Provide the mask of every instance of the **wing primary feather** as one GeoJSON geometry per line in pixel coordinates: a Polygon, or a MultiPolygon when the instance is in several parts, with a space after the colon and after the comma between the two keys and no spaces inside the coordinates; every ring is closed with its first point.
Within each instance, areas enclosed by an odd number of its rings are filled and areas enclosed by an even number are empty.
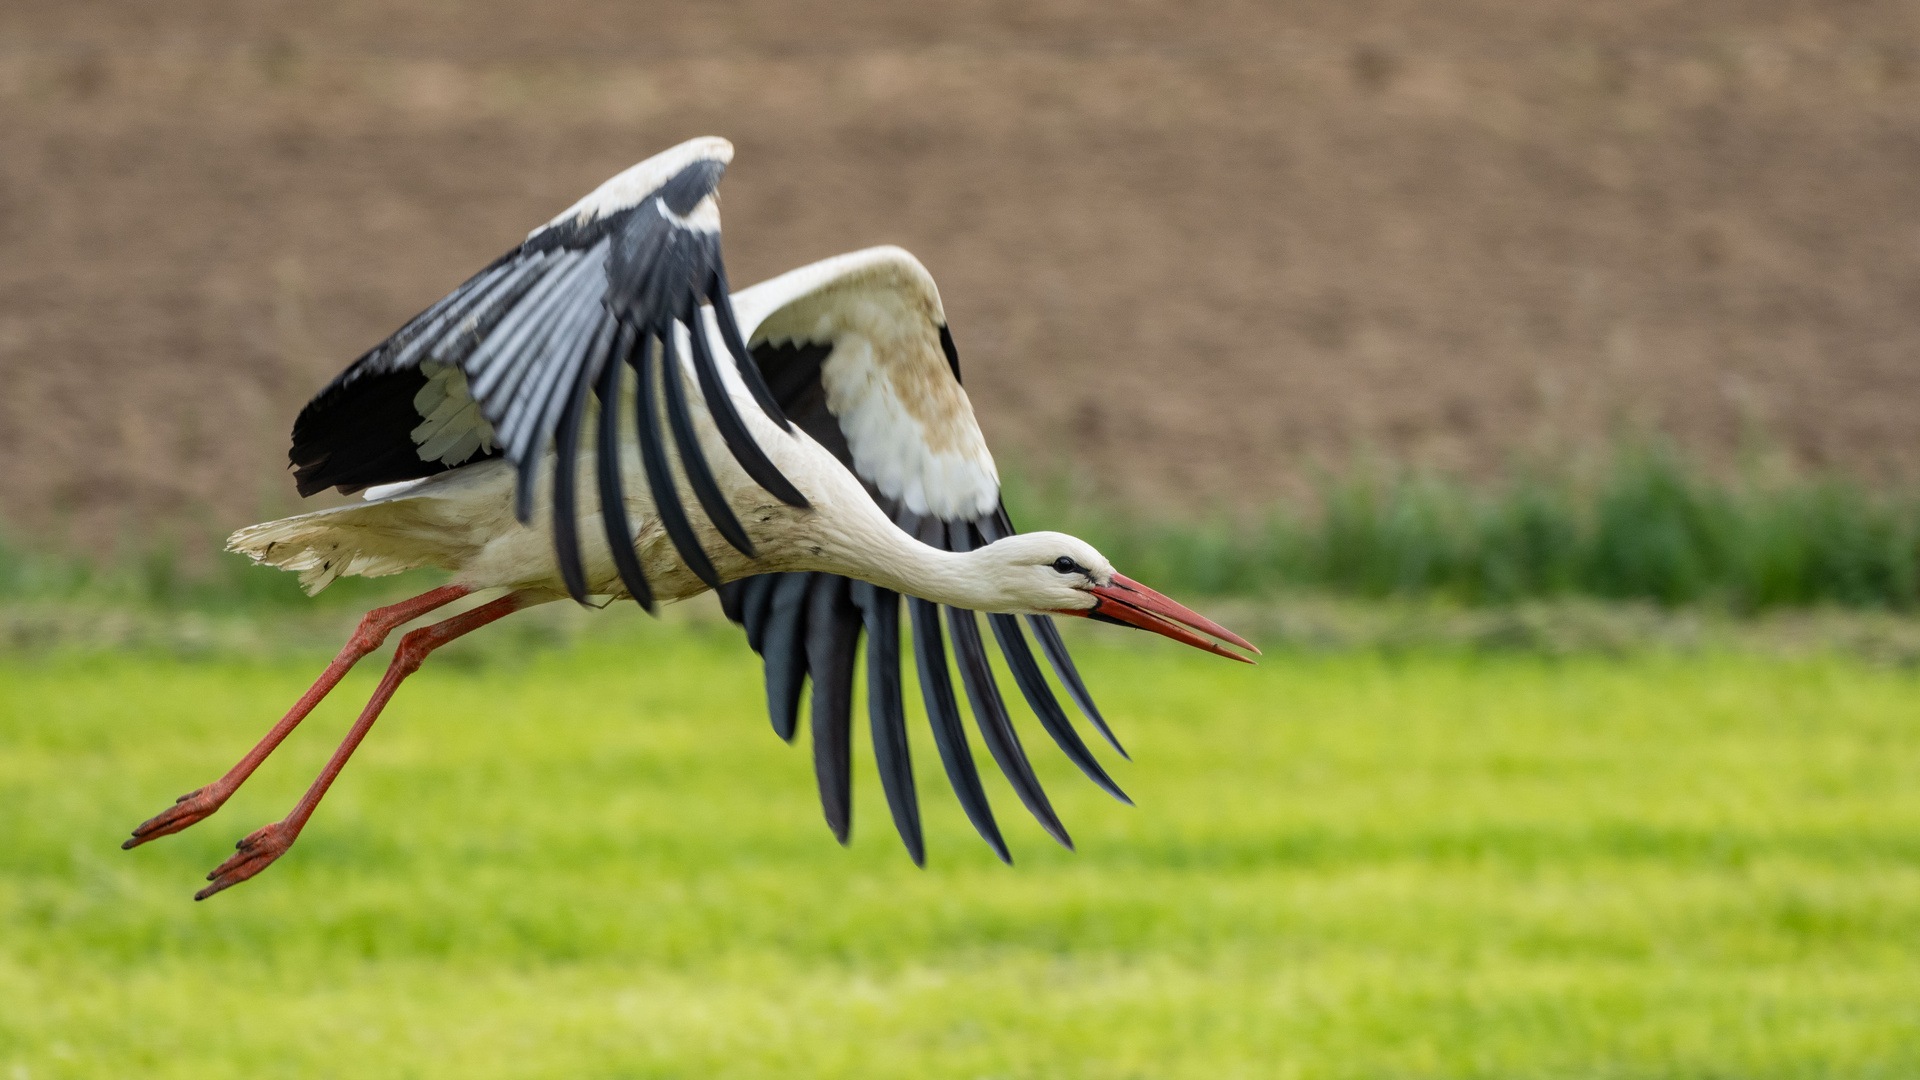
{"type": "Polygon", "coordinates": [[[571,263],[552,272],[553,286],[537,299],[530,296],[521,302],[513,317],[521,320],[511,327],[504,320],[467,362],[471,371],[483,349],[494,349],[494,360],[470,382],[470,392],[476,400],[499,404],[494,412],[503,417],[522,384],[536,383],[538,372],[560,360],[551,340],[581,311],[598,309],[594,277],[604,275],[594,258],[603,248],[576,255],[571,263]]]}
{"type": "MultiPolygon", "coordinates": [[[[562,362],[560,352],[553,346],[556,335],[569,324],[569,316],[575,313],[562,304],[549,304],[546,309],[535,314],[522,328],[525,338],[511,356],[502,356],[486,374],[500,377],[481,388],[469,382],[469,394],[481,404],[483,416],[491,412],[503,417],[522,386],[536,386],[543,370],[562,362]]],[[[502,438],[500,424],[495,423],[496,439],[502,438]]]]}
{"type": "MultiPolygon", "coordinates": [[[[717,588],[721,583],[717,573],[700,545],[678,496],[659,428],[654,341],[643,335],[636,351],[640,390],[636,395],[637,426],[642,460],[654,499],[656,515],[688,569],[711,588],[717,588]]],[[[665,332],[658,335],[669,372],[676,366],[672,353],[672,335],[669,321],[665,332]]]]}
{"type": "Polygon", "coordinates": [[[554,477],[552,532],[557,565],[569,594],[578,604],[586,605],[587,590],[584,570],[579,553],[575,474],[578,446],[592,377],[584,367],[575,375],[570,398],[561,418],[556,449],[554,477]]]}
{"type": "Polygon", "coordinates": [[[1018,796],[1045,830],[1065,847],[1072,851],[1072,841],[1047,799],[1025,755],[1001,697],[972,610],[947,607],[947,620],[964,686],[984,742],[1018,796]]]}
{"type": "Polygon", "coordinates": [[[470,385],[476,401],[488,398],[501,379],[522,367],[517,362],[522,345],[554,310],[549,302],[554,296],[563,294],[584,256],[578,253],[567,253],[553,260],[554,264],[515,304],[492,328],[486,337],[470,354],[462,366],[471,379],[470,385]]]}
{"type": "Polygon", "coordinates": [[[390,369],[395,370],[411,366],[418,354],[434,341],[436,336],[447,323],[463,316],[499,278],[515,268],[510,263],[496,266],[484,271],[416,320],[421,325],[387,364],[390,369]]]}
{"type": "Polygon", "coordinates": [[[983,839],[1003,862],[1011,865],[1013,860],[994,818],[975,765],[953,689],[943,637],[940,629],[938,604],[911,596],[908,600],[918,678],[934,739],[952,788],[966,815],[983,839]]]}
{"type": "Polygon", "coordinates": [[[798,708],[807,670],[804,628],[810,573],[789,572],[775,575],[778,579],[770,591],[763,655],[769,717],[776,734],[785,741],[791,741],[796,731],[798,708]]]}
{"type": "Polygon", "coordinates": [[[634,601],[650,614],[654,613],[653,596],[635,549],[635,538],[629,524],[620,472],[619,420],[620,388],[625,355],[632,347],[632,331],[623,331],[618,345],[619,355],[603,366],[599,380],[598,393],[601,404],[598,423],[597,474],[601,515],[613,563],[634,601]]]}
{"type": "Polygon", "coordinates": [[[767,387],[751,357],[740,331],[731,305],[729,288],[724,270],[716,258],[714,271],[708,282],[708,295],[712,302],[721,336],[751,393],[765,414],[787,432],[792,432],[792,426],[767,387]]]}
{"type": "Polygon", "coordinates": [[[524,450],[536,433],[537,425],[560,374],[578,365],[605,319],[600,305],[581,305],[559,321],[546,342],[547,360],[533,365],[525,378],[518,380],[510,395],[502,395],[494,400],[502,407],[486,411],[495,428],[497,438],[513,456],[524,450]]]}
{"type": "Polygon", "coordinates": [[[602,319],[579,362],[568,366],[555,365],[551,375],[551,386],[547,388],[535,414],[528,419],[528,430],[518,434],[508,456],[518,467],[515,504],[516,519],[523,525],[531,523],[538,467],[542,461],[546,436],[557,418],[556,414],[569,400],[568,390],[573,384],[562,376],[570,371],[575,379],[582,379],[605,363],[605,354],[611,346],[615,328],[612,319],[602,319]]]}
{"type": "Polygon", "coordinates": [[[430,352],[433,359],[445,361],[459,361],[468,355],[538,279],[528,280],[551,260],[544,254],[530,257],[498,281],[459,319],[454,321],[433,345],[430,352]]]}
{"type": "Polygon", "coordinates": [[[555,362],[544,365],[537,381],[523,383],[515,394],[518,412],[510,412],[495,421],[496,437],[504,441],[510,460],[521,460],[542,450],[566,398],[566,389],[575,370],[591,369],[596,375],[616,342],[619,325],[601,311],[584,311],[568,349],[555,357],[555,362]],[[584,343],[584,347],[575,350],[571,345],[584,343]]]}
{"type": "Polygon", "coordinates": [[[1119,801],[1132,806],[1132,801],[1106,773],[1077,733],[1047,683],[1027,644],[1016,616],[1005,614],[989,614],[988,621],[1017,684],[1042,725],[1062,750],[1093,782],[1119,801]]]}
{"type": "MultiPolygon", "coordinates": [[[[805,509],[809,504],[805,498],[766,456],[763,450],[746,427],[725,387],[706,337],[704,318],[697,309],[689,323],[690,343],[701,390],[710,408],[714,421],[735,459],[755,482],[786,504],[805,509]]],[[[757,365],[751,365],[755,379],[759,378],[757,365]]]]}
{"type": "Polygon", "coordinates": [[[488,403],[482,403],[482,412],[494,426],[496,440],[511,461],[519,462],[537,454],[550,434],[555,410],[568,376],[582,367],[598,368],[603,353],[611,347],[612,325],[598,309],[582,310],[556,331],[549,343],[551,357],[517,386],[511,400],[503,409],[488,409],[488,403]]]}
{"type": "Polygon", "coordinates": [[[852,687],[862,620],[849,595],[849,580],[836,574],[814,573],[808,595],[806,646],[807,664],[812,680],[811,724],[815,769],[824,815],[837,840],[845,846],[851,831],[851,725],[852,687]]]}
{"type": "MultiPolygon", "coordinates": [[[[1044,615],[1028,615],[1026,619],[1051,667],[1083,713],[1111,746],[1127,760],[1132,760],[1110,728],[1092,698],[1052,618],[1044,615]]],[[[975,522],[986,542],[1017,534],[1003,503],[991,514],[975,522]]]]}
{"type": "Polygon", "coordinates": [[[778,575],[769,574],[753,576],[742,581],[741,621],[747,632],[750,647],[758,654],[762,651],[767,623],[767,616],[778,575]]]}
{"type": "Polygon", "coordinates": [[[868,712],[877,766],[895,827],[916,866],[925,866],[925,849],[907,733],[901,678],[899,594],[861,581],[852,582],[852,598],[863,616],[867,639],[868,712]]]}
{"type": "MultiPolygon", "coordinates": [[[[698,500],[713,525],[734,548],[749,558],[756,557],[755,548],[721,490],[703,454],[686,399],[682,368],[670,348],[670,359],[662,371],[669,425],[679,450],[681,465],[698,500]]],[[[696,307],[690,318],[690,339],[697,341],[701,321],[696,307]]],[[[714,398],[710,394],[707,399],[711,407],[714,398]]],[[[717,416],[717,410],[710,407],[710,412],[717,416]]]]}
{"type": "Polygon", "coordinates": [[[1094,702],[1052,618],[1044,615],[1028,615],[1026,619],[1054,671],[1082,711],[1114,750],[1127,760],[1132,759],[1110,728],[1094,702]]]}
{"type": "Polygon", "coordinates": [[[725,617],[736,624],[744,626],[744,603],[750,578],[742,578],[724,583],[721,589],[714,591],[720,602],[725,617]]]}

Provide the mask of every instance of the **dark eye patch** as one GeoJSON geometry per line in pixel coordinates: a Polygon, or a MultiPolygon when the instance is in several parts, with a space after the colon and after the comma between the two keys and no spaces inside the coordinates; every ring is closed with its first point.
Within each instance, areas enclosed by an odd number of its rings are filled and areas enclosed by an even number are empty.
{"type": "Polygon", "coordinates": [[[1085,569],[1078,564],[1075,560],[1068,556],[1062,555],[1051,564],[1053,569],[1062,574],[1086,573],[1085,569]]]}

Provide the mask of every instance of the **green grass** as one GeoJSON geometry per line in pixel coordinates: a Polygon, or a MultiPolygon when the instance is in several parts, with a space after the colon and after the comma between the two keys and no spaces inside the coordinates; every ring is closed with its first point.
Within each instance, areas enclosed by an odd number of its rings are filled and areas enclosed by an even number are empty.
{"type": "Polygon", "coordinates": [[[224,811],[187,833],[129,853],[116,848],[130,826],[225,767],[293,698],[318,666],[310,658],[173,660],[108,653],[15,659],[0,667],[0,1077],[556,1077],[1896,1077],[1920,1073],[1920,687],[1912,672],[1837,659],[1504,657],[1438,652],[1273,657],[1257,670],[1105,634],[1083,663],[1138,762],[1115,764],[1138,809],[1105,800],[1031,728],[1029,741],[1081,851],[1051,847],[1002,786],[992,788],[1019,865],[1002,868],[969,832],[924,741],[914,749],[929,820],[930,869],[913,870],[892,836],[868,760],[862,760],[852,848],[835,847],[814,804],[808,756],[766,731],[755,664],[731,630],[630,626],[559,651],[510,635],[438,658],[403,691],[292,853],[262,877],[200,905],[188,896],[236,838],[289,807],[369,688],[379,665],[357,673],[224,811]]]}
{"type": "Polygon", "coordinates": [[[1071,487],[1013,484],[1009,500],[1022,527],[1063,529],[1088,539],[1127,573],[1169,591],[1212,596],[1307,588],[1360,597],[1439,597],[1471,604],[1501,604],[1528,598],[1579,596],[1653,601],[1668,606],[1705,602],[1743,611],[1822,604],[1907,611],[1920,607],[1920,499],[1906,492],[1875,491],[1845,476],[1723,479],[1659,443],[1622,445],[1592,467],[1519,470],[1502,482],[1481,486],[1402,470],[1363,467],[1322,477],[1315,498],[1275,507],[1256,521],[1217,518],[1150,521],[1114,516],[1074,502],[1071,487]]]}

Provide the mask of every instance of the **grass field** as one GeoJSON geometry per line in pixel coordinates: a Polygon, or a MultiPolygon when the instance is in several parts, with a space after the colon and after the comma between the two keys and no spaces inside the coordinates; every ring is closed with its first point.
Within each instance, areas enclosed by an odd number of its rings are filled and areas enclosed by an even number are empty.
{"type": "Polygon", "coordinates": [[[1899,1077],[1920,1072],[1920,676],[1843,659],[1490,657],[1440,651],[1276,656],[1249,670],[1152,642],[1085,648],[1083,664],[1136,759],[1114,767],[1139,808],[1110,802],[1066,767],[1034,725],[1028,740],[1081,850],[1051,847],[1003,786],[991,788],[1019,864],[1003,868],[969,832],[925,741],[915,744],[932,860],[917,872],[894,840],[868,759],[862,764],[852,848],[835,847],[815,806],[808,757],[767,732],[754,662],[732,631],[631,627],[556,651],[517,637],[441,657],[403,691],[291,855],[258,879],[200,905],[188,897],[235,839],[290,807],[378,673],[369,662],[218,817],[130,854],[116,849],[129,827],[225,768],[318,669],[314,657],[173,659],[101,652],[0,661],[0,1077],[461,1077],[1899,1077]]]}

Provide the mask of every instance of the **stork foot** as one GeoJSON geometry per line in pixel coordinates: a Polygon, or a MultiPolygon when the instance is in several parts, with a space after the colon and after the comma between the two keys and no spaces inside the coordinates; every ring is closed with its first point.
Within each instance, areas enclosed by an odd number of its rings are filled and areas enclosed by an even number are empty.
{"type": "Polygon", "coordinates": [[[210,816],[222,806],[231,793],[231,789],[223,789],[220,783],[208,785],[178,798],[173,806],[143,823],[134,830],[131,837],[123,843],[123,849],[130,849],[151,840],[178,832],[210,816]]]}
{"type": "Polygon", "coordinates": [[[237,842],[237,851],[206,877],[212,883],[195,894],[195,901],[202,900],[254,876],[270,865],[288,850],[298,835],[298,829],[290,826],[285,820],[265,826],[237,842]]]}

